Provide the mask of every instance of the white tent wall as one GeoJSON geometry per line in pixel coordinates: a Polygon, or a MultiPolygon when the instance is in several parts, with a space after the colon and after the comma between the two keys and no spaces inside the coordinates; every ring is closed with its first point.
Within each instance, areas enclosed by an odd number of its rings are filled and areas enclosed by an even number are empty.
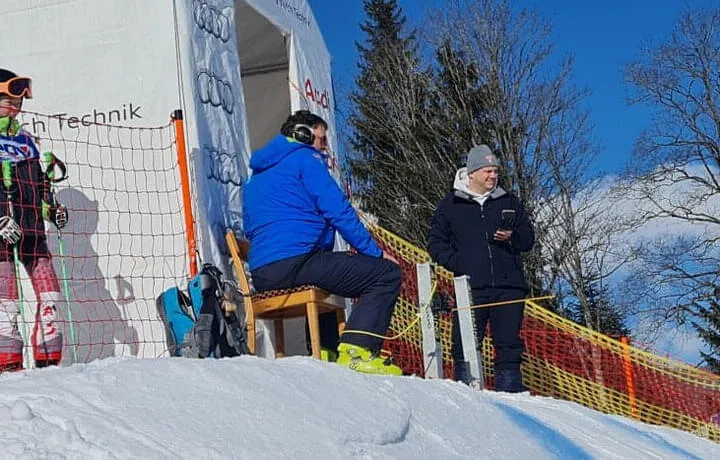
{"type": "MultiPolygon", "coordinates": [[[[179,85],[176,66],[176,46],[172,0],[3,0],[0,4],[0,28],[4,43],[0,66],[33,78],[34,98],[25,102],[24,110],[49,114],[66,114],[64,118],[46,118],[22,115],[25,128],[40,138],[41,151],[52,150],[70,165],[67,181],[59,184],[58,196],[70,210],[70,222],[64,237],[65,262],[70,280],[71,301],[68,307],[75,321],[77,340],[83,344],[77,350],[78,359],[84,361],[116,355],[158,356],[165,350],[163,329],[154,307],[154,299],[161,290],[181,280],[188,271],[183,235],[165,235],[160,242],[152,234],[163,234],[166,228],[183,228],[182,214],[167,215],[160,225],[152,214],[158,203],[140,188],[155,184],[140,184],[141,174],[120,169],[124,165],[141,165],[149,159],[171,172],[177,159],[142,150],[123,149],[122,157],[117,145],[142,145],[142,139],[125,137],[131,130],[121,130],[107,147],[86,148],[96,135],[91,127],[66,122],[72,115],[83,120],[142,128],[169,124],[171,110],[179,107],[179,85]],[[129,224],[148,233],[130,235],[129,224]],[[131,216],[122,210],[133,210],[131,216]]],[[[32,323],[35,307],[33,288],[21,270],[26,319],[32,323]]],[[[61,262],[54,232],[50,232],[48,239],[56,272],[61,276],[61,262]]],[[[168,210],[179,209],[177,202],[161,204],[168,210]]],[[[73,358],[67,346],[63,355],[66,363],[73,358]]],[[[67,310],[62,304],[59,309],[67,317],[67,310]]],[[[65,327],[64,334],[68,344],[69,332],[65,327]]]]}
{"type": "MultiPolygon", "coordinates": [[[[144,127],[163,125],[169,122],[170,112],[179,105],[179,84],[177,76],[174,19],[171,0],[1,0],[0,5],[0,28],[4,43],[0,66],[33,77],[34,99],[26,101],[25,109],[42,113],[79,115],[89,113],[102,113],[133,104],[134,113],[111,121],[124,126],[144,127]]],[[[68,128],[65,132],[69,136],[78,132],[68,128]]],[[[102,122],[103,118],[99,116],[92,119],[102,122]]]]}
{"type": "Polygon", "coordinates": [[[241,185],[247,177],[250,150],[247,135],[247,123],[238,52],[233,0],[175,0],[182,95],[187,139],[187,148],[193,174],[194,211],[197,227],[200,260],[216,264],[225,272],[229,272],[228,254],[225,248],[224,236],[227,229],[241,230],[241,210],[242,206],[241,185]]]}

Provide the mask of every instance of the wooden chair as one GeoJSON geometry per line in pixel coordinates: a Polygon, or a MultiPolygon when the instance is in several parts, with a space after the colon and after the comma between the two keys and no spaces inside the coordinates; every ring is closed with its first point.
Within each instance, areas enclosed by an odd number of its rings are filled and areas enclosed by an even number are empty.
{"type": "Polygon", "coordinates": [[[248,345],[251,352],[255,354],[256,342],[256,320],[274,320],[276,357],[282,357],[285,353],[283,320],[300,317],[307,317],[310,335],[312,354],[315,359],[320,359],[321,352],[319,322],[319,314],[327,312],[335,312],[337,316],[338,328],[340,335],[345,327],[345,304],[333,303],[330,293],[312,286],[303,286],[291,289],[267,291],[258,293],[252,293],[244,265],[247,260],[249,248],[249,242],[245,240],[238,242],[233,231],[228,231],[226,235],[226,241],[231,254],[241,292],[253,294],[245,300],[248,331],[248,345]]]}

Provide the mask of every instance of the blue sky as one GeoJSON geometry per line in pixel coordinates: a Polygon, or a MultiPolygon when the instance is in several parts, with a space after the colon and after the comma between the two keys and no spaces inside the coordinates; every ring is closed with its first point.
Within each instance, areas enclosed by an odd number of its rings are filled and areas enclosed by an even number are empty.
{"type": "MultiPolygon", "coordinates": [[[[695,0],[690,3],[668,0],[608,0],[601,2],[585,2],[574,0],[513,0],[512,4],[519,8],[526,7],[533,8],[553,24],[553,39],[558,55],[574,54],[575,60],[574,83],[591,91],[587,101],[595,127],[595,136],[601,147],[601,152],[593,167],[602,172],[618,172],[629,158],[634,141],[650,121],[651,112],[647,108],[626,105],[627,89],[622,76],[624,65],[635,57],[642,44],[648,41],[656,43],[670,34],[681,11],[689,4],[693,7],[720,7],[720,0],[695,0]]],[[[361,0],[309,0],[333,59],[333,73],[337,92],[341,93],[352,86],[358,55],[353,42],[364,40],[359,25],[365,18],[361,0]]],[[[445,0],[398,0],[411,26],[420,24],[429,8],[441,7],[445,0]]]]}

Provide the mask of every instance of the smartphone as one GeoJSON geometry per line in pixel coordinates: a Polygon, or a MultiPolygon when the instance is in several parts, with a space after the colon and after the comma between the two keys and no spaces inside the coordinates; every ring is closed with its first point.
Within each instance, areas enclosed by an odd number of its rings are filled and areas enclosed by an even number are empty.
{"type": "Polygon", "coordinates": [[[500,230],[511,230],[514,228],[516,216],[516,211],[513,209],[503,209],[501,212],[501,219],[502,217],[501,223],[500,230]]]}

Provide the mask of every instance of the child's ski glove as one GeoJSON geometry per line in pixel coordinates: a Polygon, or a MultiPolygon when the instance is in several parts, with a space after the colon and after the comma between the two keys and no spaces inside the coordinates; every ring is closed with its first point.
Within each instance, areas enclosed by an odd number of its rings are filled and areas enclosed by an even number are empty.
{"type": "Polygon", "coordinates": [[[0,239],[9,244],[16,244],[20,239],[22,235],[22,231],[14,219],[9,216],[2,216],[0,219],[0,239]]]}
{"type": "Polygon", "coordinates": [[[44,219],[51,222],[55,225],[57,229],[62,229],[67,225],[68,219],[68,213],[67,208],[60,204],[53,206],[43,201],[43,207],[42,205],[44,219]]]}

